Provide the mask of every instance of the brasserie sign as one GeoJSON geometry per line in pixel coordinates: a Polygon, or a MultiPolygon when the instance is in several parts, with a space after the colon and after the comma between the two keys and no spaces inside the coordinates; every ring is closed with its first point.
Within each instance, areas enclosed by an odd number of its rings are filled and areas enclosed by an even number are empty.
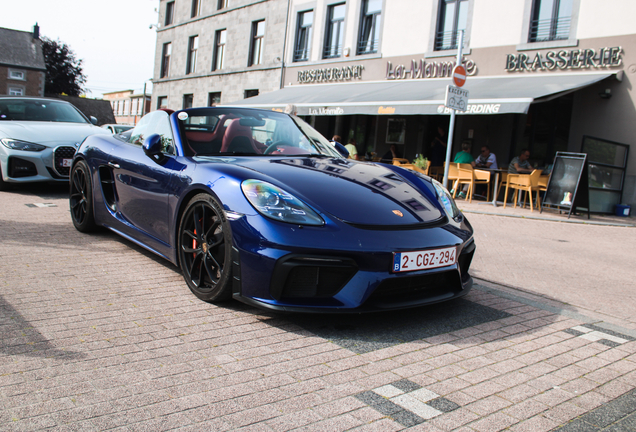
{"type": "Polygon", "coordinates": [[[549,51],[544,54],[537,52],[534,56],[523,53],[515,54],[507,54],[506,61],[505,70],[509,72],[521,72],[525,71],[578,69],[603,68],[620,66],[622,63],[622,47],[603,47],[598,50],[588,49],[549,51]]]}

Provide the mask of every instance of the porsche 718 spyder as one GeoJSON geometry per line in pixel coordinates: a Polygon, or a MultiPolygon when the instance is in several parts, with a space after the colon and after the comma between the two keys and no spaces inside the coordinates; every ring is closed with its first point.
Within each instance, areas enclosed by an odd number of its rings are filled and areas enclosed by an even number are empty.
{"type": "Polygon", "coordinates": [[[283,311],[338,312],[361,312],[407,308],[458,298],[468,293],[473,283],[468,271],[475,249],[473,229],[443,186],[425,175],[393,165],[344,159],[329,141],[300,118],[279,112],[244,108],[212,107],[177,111],[159,110],[145,115],[134,129],[122,135],[91,135],[81,144],[72,162],[70,184],[70,211],[75,228],[85,233],[103,226],[179,266],[190,290],[201,300],[215,302],[232,298],[262,308],[283,311]]]}

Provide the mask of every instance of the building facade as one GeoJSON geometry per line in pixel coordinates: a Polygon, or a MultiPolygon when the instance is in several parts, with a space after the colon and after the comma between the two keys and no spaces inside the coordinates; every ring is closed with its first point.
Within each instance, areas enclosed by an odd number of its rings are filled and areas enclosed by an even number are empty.
{"type": "Polygon", "coordinates": [[[160,0],[152,99],[152,109],[164,108],[177,109],[194,106],[209,106],[226,103],[279,89],[281,85],[286,22],[288,7],[288,0],[160,0]]]}
{"type": "Polygon", "coordinates": [[[41,42],[39,38],[39,27],[36,23],[32,32],[22,31],[0,28],[0,45],[5,48],[0,50],[0,95],[21,96],[44,96],[44,91],[46,72],[46,67],[41,42]]]}
{"type": "Polygon", "coordinates": [[[110,102],[115,120],[117,124],[136,125],[139,120],[143,115],[151,110],[151,95],[144,92],[131,90],[122,90],[103,94],[103,99],[110,102]],[[145,101],[145,108],[144,105],[144,99],[145,101]]]}
{"type": "Polygon", "coordinates": [[[251,99],[235,103],[280,110],[290,103],[328,138],[337,133],[347,139],[356,139],[359,152],[383,154],[395,143],[402,155],[412,160],[418,154],[431,157],[431,144],[440,130],[448,130],[450,109],[445,108],[445,93],[457,57],[458,35],[463,31],[463,64],[468,72],[464,89],[470,93],[466,111],[458,113],[452,146],[454,156],[463,141],[470,140],[475,157],[484,144],[497,156],[499,166],[504,167],[524,148],[530,149],[532,163],[549,169],[557,151],[586,152],[590,163],[590,206],[592,211],[611,212],[616,203],[636,204],[636,153],[631,148],[636,142],[636,31],[631,18],[636,12],[636,2],[629,0],[504,0],[291,0],[287,20],[282,89],[251,99]]]}

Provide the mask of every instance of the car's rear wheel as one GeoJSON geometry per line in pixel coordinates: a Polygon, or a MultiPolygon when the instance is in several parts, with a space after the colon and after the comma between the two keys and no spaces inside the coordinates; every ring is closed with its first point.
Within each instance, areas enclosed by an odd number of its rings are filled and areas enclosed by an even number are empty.
{"type": "Polygon", "coordinates": [[[94,218],[92,196],[92,185],[90,171],[88,165],[85,161],[81,160],[73,167],[70,177],[70,196],[69,198],[70,210],[73,223],[77,230],[81,232],[88,232],[95,231],[97,227],[94,218]]]}
{"type": "Polygon", "coordinates": [[[191,290],[199,299],[212,302],[230,299],[231,291],[231,249],[232,243],[230,225],[225,216],[223,209],[212,196],[203,193],[195,196],[190,200],[183,214],[178,231],[179,262],[185,280],[191,290]]]}

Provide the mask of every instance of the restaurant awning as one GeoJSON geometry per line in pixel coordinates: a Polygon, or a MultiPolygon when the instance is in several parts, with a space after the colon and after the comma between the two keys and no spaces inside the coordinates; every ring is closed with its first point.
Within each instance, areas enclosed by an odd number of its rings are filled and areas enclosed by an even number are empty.
{"type": "MultiPolygon", "coordinates": [[[[280,110],[291,104],[296,106],[298,115],[340,115],[363,114],[373,115],[384,114],[392,115],[441,114],[450,112],[444,106],[446,86],[451,82],[450,78],[434,78],[430,79],[398,80],[327,84],[296,85],[235,102],[230,105],[280,110]]],[[[457,114],[486,114],[527,113],[530,104],[545,98],[570,92],[597,82],[616,74],[616,72],[583,73],[572,74],[558,74],[474,77],[469,77],[462,88],[469,91],[469,103],[466,111],[457,114]]]]}

